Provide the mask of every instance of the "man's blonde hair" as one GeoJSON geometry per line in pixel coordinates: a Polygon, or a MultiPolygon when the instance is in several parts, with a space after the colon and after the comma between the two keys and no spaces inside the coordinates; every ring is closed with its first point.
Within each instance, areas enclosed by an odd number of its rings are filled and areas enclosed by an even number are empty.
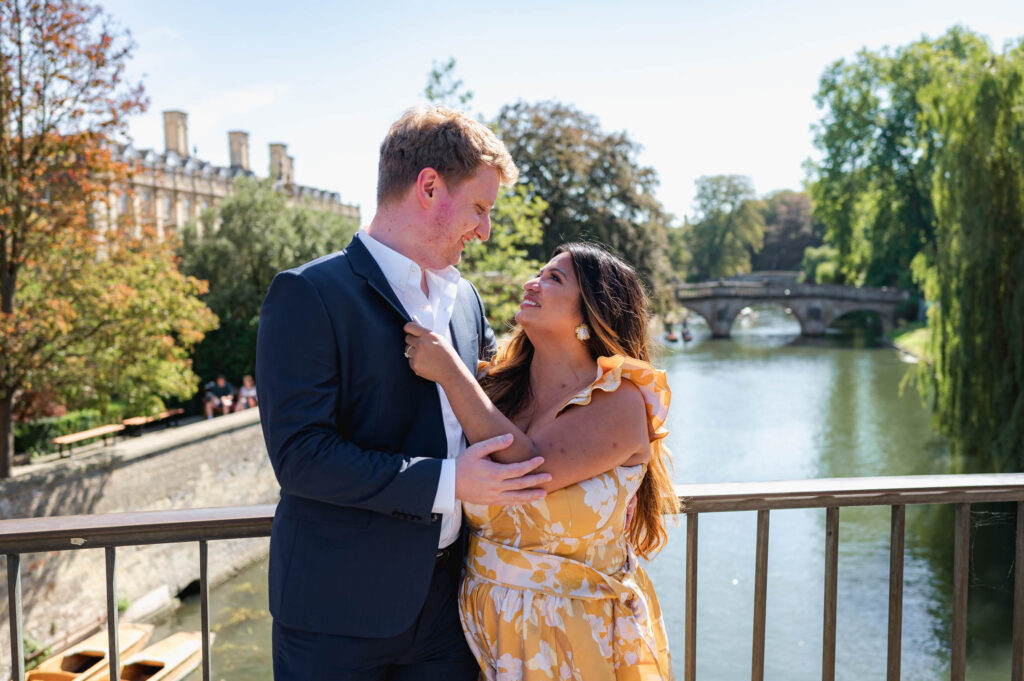
{"type": "Polygon", "coordinates": [[[452,189],[473,175],[480,166],[492,167],[498,171],[501,185],[512,186],[518,178],[518,171],[506,147],[486,125],[474,120],[462,112],[443,107],[418,107],[407,111],[392,125],[380,148],[377,195],[378,207],[401,197],[414,182],[424,168],[433,168],[452,189]]]}

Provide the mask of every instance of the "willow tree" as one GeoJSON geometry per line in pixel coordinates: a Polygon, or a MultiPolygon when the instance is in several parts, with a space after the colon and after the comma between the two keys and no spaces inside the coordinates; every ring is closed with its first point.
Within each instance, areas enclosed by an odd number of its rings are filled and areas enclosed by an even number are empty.
{"type": "Polygon", "coordinates": [[[118,34],[98,7],[73,0],[0,0],[0,478],[9,476],[13,444],[13,416],[26,396],[45,394],[67,401],[99,401],[113,394],[129,398],[140,410],[150,395],[189,396],[195,388],[186,349],[217,321],[196,297],[203,284],[179,274],[171,249],[109,220],[98,220],[114,186],[125,186],[129,169],[113,156],[113,142],[126,131],[126,117],[145,108],[142,88],[122,82],[132,45],[127,35],[118,34]]]}
{"type": "Polygon", "coordinates": [[[808,164],[815,218],[826,226],[825,240],[838,254],[837,280],[856,285],[913,287],[910,263],[919,251],[934,241],[935,218],[931,192],[935,156],[929,152],[942,138],[922,113],[921,92],[931,86],[943,86],[954,73],[969,72],[990,58],[993,52],[984,38],[961,27],[954,27],[935,40],[926,38],[894,49],[862,50],[854,58],[835,61],[822,74],[815,100],[823,115],[814,130],[814,144],[821,156],[808,164]]]}
{"type": "Polygon", "coordinates": [[[921,100],[926,119],[941,142],[933,147],[934,178],[933,197],[936,213],[936,241],[915,260],[914,271],[930,302],[931,355],[936,363],[923,369],[939,428],[950,437],[956,452],[980,458],[997,471],[1022,470],[1024,463],[1024,228],[1024,43],[973,68],[950,73],[947,79],[921,91],[921,100]]]}

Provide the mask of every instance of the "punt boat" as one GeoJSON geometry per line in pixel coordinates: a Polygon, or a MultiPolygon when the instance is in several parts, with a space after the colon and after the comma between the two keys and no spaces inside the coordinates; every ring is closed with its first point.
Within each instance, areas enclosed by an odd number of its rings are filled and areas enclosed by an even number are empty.
{"type": "MultiPolygon", "coordinates": [[[[120,681],[177,681],[184,678],[199,666],[201,659],[201,634],[197,632],[178,632],[125,659],[119,677],[120,681]]],[[[107,681],[108,675],[104,674],[103,678],[95,681],[107,681]]]]}
{"type": "MultiPolygon", "coordinates": [[[[84,681],[108,675],[108,636],[106,630],[102,630],[68,649],[43,661],[39,666],[27,673],[25,681],[84,681]]],[[[121,659],[141,650],[152,634],[153,626],[146,624],[124,624],[119,627],[119,650],[121,659]]]]}

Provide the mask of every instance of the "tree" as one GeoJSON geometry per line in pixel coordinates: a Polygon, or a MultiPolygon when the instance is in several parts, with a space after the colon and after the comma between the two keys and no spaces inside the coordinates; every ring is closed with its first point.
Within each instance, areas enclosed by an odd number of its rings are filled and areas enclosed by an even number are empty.
{"type": "Polygon", "coordinates": [[[814,141],[822,160],[809,164],[815,217],[826,225],[826,241],[837,249],[840,282],[858,285],[914,287],[910,264],[916,254],[935,240],[935,211],[931,197],[934,155],[928,152],[942,142],[922,114],[919,94],[931,84],[948,82],[950,76],[985,62],[993,55],[985,39],[956,26],[935,41],[924,39],[895,50],[862,51],[851,61],[840,60],[832,64],[822,76],[815,102],[826,111],[815,129],[814,141]]]}
{"type": "Polygon", "coordinates": [[[697,281],[730,276],[750,271],[750,253],[759,251],[763,241],[764,218],[761,207],[756,199],[753,185],[748,177],[736,175],[704,176],[697,180],[696,214],[686,233],[686,240],[692,259],[690,273],[691,280],[697,281]]]}
{"type": "Polygon", "coordinates": [[[456,61],[454,57],[450,57],[442,66],[434,60],[431,70],[428,74],[428,82],[423,94],[428,101],[432,103],[465,110],[469,110],[474,95],[472,91],[465,89],[463,81],[455,77],[456,61]]]}
{"type": "Polygon", "coordinates": [[[463,255],[461,268],[480,292],[490,324],[498,332],[511,325],[522,299],[524,282],[534,277],[542,266],[540,262],[529,257],[528,250],[541,242],[542,236],[540,217],[546,208],[546,203],[538,197],[527,199],[528,187],[520,184],[513,188],[502,190],[496,203],[491,222],[491,236],[486,244],[476,241],[469,244],[463,255]]]}
{"type": "Polygon", "coordinates": [[[764,234],[763,245],[760,251],[751,254],[751,270],[794,270],[800,268],[806,248],[822,245],[821,234],[823,226],[812,219],[812,202],[809,194],[787,190],[782,190],[771,194],[761,201],[761,207],[764,218],[764,234]]]}
{"type": "MultiPolygon", "coordinates": [[[[520,183],[515,188],[503,189],[499,194],[491,217],[492,231],[486,246],[476,241],[470,243],[463,254],[460,270],[477,288],[482,298],[489,321],[498,333],[511,324],[521,301],[523,283],[534,276],[542,265],[531,253],[537,250],[542,238],[540,217],[547,208],[546,202],[536,194],[531,186],[520,183]]],[[[474,96],[454,74],[456,62],[453,56],[441,67],[435,61],[428,75],[428,82],[423,94],[430,103],[469,110],[474,96]]]]}
{"type": "Polygon", "coordinates": [[[535,258],[547,258],[559,243],[582,239],[596,240],[619,254],[635,267],[647,286],[659,294],[664,292],[664,283],[672,276],[667,260],[668,245],[666,228],[671,218],[653,194],[658,182],[655,170],[638,164],[639,146],[624,132],[605,133],[596,118],[559,102],[549,101],[535,104],[520,102],[502,107],[495,122],[519,169],[523,180],[529,185],[527,198],[540,197],[548,204],[542,216],[543,242],[530,253],[535,258]]]}
{"type": "Polygon", "coordinates": [[[222,373],[235,379],[254,372],[256,335],[260,308],[270,282],[276,273],[345,247],[358,228],[355,220],[303,204],[289,205],[287,198],[275,189],[271,180],[260,181],[242,177],[235,181],[232,194],[208,211],[202,218],[206,225],[220,224],[216,230],[207,230],[200,239],[195,223],[186,224],[179,252],[184,272],[209,282],[209,291],[203,299],[220,319],[220,327],[206,337],[195,353],[196,371],[206,380],[222,373]]]}
{"type": "Polygon", "coordinates": [[[938,427],[950,437],[955,452],[981,459],[998,472],[1024,468],[1024,248],[1024,88],[1024,44],[1023,40],[1015,47],[982,63],[950,72],[921,91],[923,118],[941,142],[930,147],[936,215],[935,240],[914,259],[914,273],[932,304],[927,318],[934,366],[922,367],[921,376],[930,393],[938,427]]]}
{"type": "MultiPolygon", "coordinates": [[[[0,335],[4,350],[0,363],[0,478],[9,475],[13,441],[12,421],[15,403],[27,390],[39,388],[44,380],[31,356],[33,352],[56,358],[86,344],[81,321],[90,317],[81,307],[93,298],[65,289],[42,291],[38,282],[63,279],[51,269],[64,266],[51,258],[56,251],[89,258],[97,255],[95,228],[90,222],[90,208],[104,202],[112,185],[125,177],[126,167],[113,161],[108,141],[125,132],[126,116],[145,108],[142,88],[126,86],[122,77],[132,47],[128,37],[116,34],[98,7],[73,0],[1,0],[0,5],[0,335]]],[[[72,272],[85,265],[72,260],[65,267],[72,272]]],[[[112,253],[122,247],[111,244],[112,253]]]]}

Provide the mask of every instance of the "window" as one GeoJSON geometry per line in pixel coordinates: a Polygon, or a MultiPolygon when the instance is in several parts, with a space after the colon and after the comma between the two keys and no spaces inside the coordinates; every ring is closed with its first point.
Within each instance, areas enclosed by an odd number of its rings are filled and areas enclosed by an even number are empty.
{"type": "Polygon", "coordinates": [[[166,222],[173,222],[173,213],[172,211],[173,205],[171,196],[164,196],[164,203],[163,216],[166,222]]]}

